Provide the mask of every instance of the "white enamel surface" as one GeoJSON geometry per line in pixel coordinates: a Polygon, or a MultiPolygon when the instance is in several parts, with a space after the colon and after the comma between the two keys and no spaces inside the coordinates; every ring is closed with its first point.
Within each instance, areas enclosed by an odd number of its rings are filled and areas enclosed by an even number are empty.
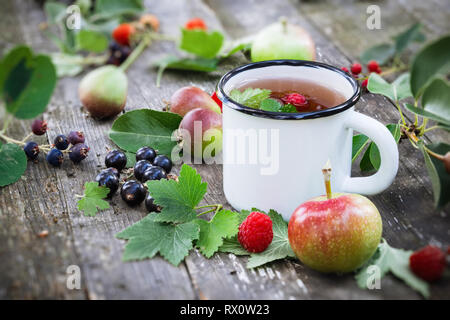
{"type": "MultiPolygon", "coordinates": [[[[223,128],[224,132],[223,151],[224,158],[223,171],[223,181],[225,197],[236,210],[256,208],[264,210],[275,209],[287,220],[300,204],[314,197],[324,194],[325,190],[321,168],[329,158],[333,167],[332,176],[332,187],[334,192],[351,192],[363,194],[372,194],[380,192],[391,184],[396,174],[398,165],[398,153],[395,141],[385,126],[373,119],[349,109],[331,116],[305,120],[279,120],[253,116],[233,109],[225,102],[223,109],[223,128]],[[247,161],[240,163],[236,160],[238,152],[237,145],[232,143],[235,137],[229,133],[235,134],[238,129],[243,134],[248,130],[267,131],[269,136],[272,129],[279,133],[279,165],[276,174],[260,174],[269,165],[261,163],[259,157],[257,163],[252,164],[247,161]],[[374,176],[361,178],[350,178],[351,166],[352,136],[353,128],[365,134],[375,141],[380,150],[381,158],[381,168],[374,176]]],[[[227,93],[247,80],[260,79],[264,77],[295,77],[309,79],[330,87],[349,98],[354,92],[349,82],[338,73],[330,70],[288,66],[275,66],[241,72],[226,83],[224,88],[227,93]]],[[[247,139],[246,151],[256,145],[249,146],[247,139]]],[[[265,137],[258,134],[258,138],[265,137]]]]}

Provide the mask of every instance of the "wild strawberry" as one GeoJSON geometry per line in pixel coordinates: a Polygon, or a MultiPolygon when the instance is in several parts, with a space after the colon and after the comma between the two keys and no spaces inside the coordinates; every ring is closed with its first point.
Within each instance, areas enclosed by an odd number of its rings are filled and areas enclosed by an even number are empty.
{"type": "Polygon", "coordinates": [[[238,240],[243,247],[249,252],[255,253],[264,251],[270,244],[273,239],[273,231],[272,222],[269,216],[263,213],[259,212],[252,212],[242,223],[239,227],[238,240]]]}
{"type": "Polygon", "coordinates": [[[207,31],[207,27],[203,19],[199,18],[193,18],[186,22],[185,27],[185,29],[192,30],[199,29],[207,31]]]}
{"type": "Polygon", "coordinates": [[[362,68],[361,64],[357,63],[353,63],[351,67],[351,71],[354,75],[358,75],[360,72],[361,74],[362,68]]]}
{"type": "Polygon", "coordinates": [[[363,88],[367,88],[368,83],[368,79],[366,79],[362,81],[361,86],[363,88]]]}
{"type": "Polygon", "coordinates": [[[217,96],[216,92],[213,92],[213,94],[211,96],[212,99],[217,103],[221,110],[222,111],[223,111],[222,108],[222,102],[217,96]]]}
{"type": "Polygon", "coordinates": [[[286,104],[291,104],[295,106],[296,107],[302,107],[306,105],[307,104],[307,100],[306,97],[300,94],[296,93],[291,93],[281,98],[282,101],[286,104]]]}
{"type": "Polygon", "coordinates": [[[136,32],[135,27],[130,24],[126,23],[122,23],[114,29],[112,35],[115,41],[120,44],[123,45],[129,46],[131,42],[130,42],[132,35],[136,32]]]}
{"type": "Polygon", "coordinates": [[[416,275],[425,280],[431,282],[439,279],[442,275],[446,266],[446,261],[445,254],[438,247],[429,245],[413,253],[410,257],[410,263],[409,261],[410,268],[416,275]]]}
{"type": "Polygon", "coordinates": [[[341,70],[347,73],[349,73],[349,69],[345,67],[342,67],[341,70]]]}
{"type": "Polygon", "coordinates": [[[367,65],[367,68],[369,72],[376,72],[380,69],[379,65],[375,60],[371,60],[367,65]]]}

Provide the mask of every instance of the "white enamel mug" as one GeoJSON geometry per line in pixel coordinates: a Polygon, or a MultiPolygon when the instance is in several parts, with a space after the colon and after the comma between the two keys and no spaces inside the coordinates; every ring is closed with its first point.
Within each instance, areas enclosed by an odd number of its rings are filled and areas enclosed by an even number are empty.
{"type": "Polygon", "coordinates": [[[293,212],[301,203],[325,193],[322,168],[329,158],[331,162],[332,170],[331,184],[333,192],[345,192],[369,195],[381,192],[390,186],[396,175],[398,167],[398,151],[396,142],[387,128],[379,122],[353,110],[361,94],[358,82],[346,73],[332,66],[316,62],[293,60],[275,60],[249,64],[237,68],[224,75],[218,85],[218,94],[223,103],[223,184],[225,196],[230,204],[237,210],[256,208],[263,210],[275,209],[283,215],[284,219],[288,220],[293,212]],[[250,108],[233,101],[229,96],[231,91],[242,86],[252,80],[290,78],[310,81],[335,90],[347,99],[343,104],[327,109],[309,113],[287,113],[271,112],[250,108]],[[366,134],[379,148],[381,159],[381,166],[375,174],[367,177],[351,177],[351,163],[353,130],[366,134]]]}

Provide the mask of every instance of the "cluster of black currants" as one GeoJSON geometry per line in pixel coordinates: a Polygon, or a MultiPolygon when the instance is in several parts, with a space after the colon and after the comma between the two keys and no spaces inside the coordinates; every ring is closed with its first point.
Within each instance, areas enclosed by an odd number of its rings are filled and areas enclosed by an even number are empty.
{"type": "MultiPolygon", "coordinates": [[[[134,175],[137,180],[128,180],[122,186],[120,192],[121,197],[128,205],[132,206],[139,205],[145,198],[145,205],[148,212],[158,212],[162,209],[154,203],[154,199],[147,191],[143,183],[150,180],[157,180],[166,179],[172,168],[172,162],[166,155],[157,155],[157,153],[153,148],[144,146],[137,151],[136,156],[136,163],[133,169],[134,175]]],[[[126,167],[127,162],[127,158],[124,152],[117,150],[112,150],[105,156],[105,164],[107,168],[103,170],[97,175],[96,180],[100,186],[108,187],[110,190],[108,197],[112,197],[119,187],[120,172],[126,167]]]]}
{"type": "Polygon", "coordinates": [[[119,44],[114,41],[112,41],[109,46],[109,56],[107,61],[106,64],[110,64],[118,66],[122,64],[125,61],[132,51],[130,47],[126,46],[123,46],[119,44]]]}
{"type": "MultiPolygon", "coordinates": [[[[90,149],[85,143],[85,137],[82,131],[72,131],[67,135],[58,135],[54,140],[53,145],[44,145],[40,147],[36,142],[30,141],[24,144],[24,152],[30,160],[36,161],[41,149],[44,151],[48,151],[46,158],[47,162],[53,166],[58,167],[63,163],[64,159],[63,151],[67,150],[70,160],[75,163],[79,163],[86,158],[90,149]]],[[[32,124],[32,132],[36,135],[43,135],[47,130],[47,122],[36,118],[32,124]]]]}

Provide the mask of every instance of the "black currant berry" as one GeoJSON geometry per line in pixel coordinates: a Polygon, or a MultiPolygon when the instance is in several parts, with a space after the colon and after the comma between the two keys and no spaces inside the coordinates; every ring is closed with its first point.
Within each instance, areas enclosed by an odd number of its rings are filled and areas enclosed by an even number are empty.
{"type": "Polygon", "coordinates": [[[159,212],[161,211],[161,207],[158,205],[154,203],[154,198],[149,194],[147,194],[145,201],[145,206],[147,210],[149,213],[154,212],[159,212]]]}
{"type": "Polygon", "coordinates": [[[148,169],[152,167],[152,165],[149,161],[145,160],[141,160],[137,161],[134,167],[134,176],[140,181],[141,181],[143,173],[148,169]]]}
{"type": "Polygon", "coordinates": [[[32,126],[32,132],[36,135],[44,135],[47,130],[47,122],[43,120],[37,119],[33,121],[32,126]]]}
{"type": "Polygon", "coordinates": [[[58,135],[54,140],[54,145],[57,149],[61,150],[65,150],[67,149],[69,145],[69,141],[65,135],[58,135]]]}
{"type": "Polygon", "coordinates": [[[62,152],[59,150],[55,148],[52,148],[48,153],[46,158],[47,162],[53,166],[59,167],[62,163],[64,161],[64,157],[62,152]]]}
{"type": "Polygon", "coordinates": [[[153,165],[158,166],[164,169],[166,173],[170,173],[170,172],[172,168],[172,162],[167,156],[163,155],[159,155],[157,156],[156,156],[153,162],[153,165]]]}
{"type": "Polygon", "coordinates": [[[166,179],[167,177],[166,172],[161,167],[153,166],[144,171],[141,181],[144,182],[151,180],[157,180],[166,179]]]}
{"type": "Polygon", "coordinates": [[[111,167],[106,169],[105,169],[100,172],[115,174],[114,175],[118,178],[120,178],[120,172],[115,168],[111,167]]]}
{"type": "Polygon", "coordinates": [[[70,148],[69,157],[74,163],[78,163],[85,159],[87,156],[90,149],[88,146],[83,143],[79,143],[77,144],[76,144],[70,148]]]}
{"type": "Polygon", "coordinates": [[[85,141],[85,137],[83,133],[84,132],[78,131],[71,131],[67,137],[69,141],[72,145],[75,145],[79,143],[84,143],[85,141]]]}
{"type": "Polygon", "coordinates": [[[146,160],[152,163],[156,156],[156,153],[154,149],[149,147],[143,146],[145,147],[140,148],[136,153],[136,159],[137,161],[142,160],[146,160]]]}
{"type": "Polygon", "coordinates": [[[96,177],[95,181],[99,183],[99,186],[103,186],[108,187],[110,191],[107,196],[108,197],[110,198],[117,190],[119,186],[119,180],[117,176],[106,169],[106,170],[101,171],[96,177]]]}
{"type": "Polygon", "coordinates": [[[111,150],[105,157],[105,163],[106,167],[113,167],[120,171],[125,168],[127,162],[127,158],[125,154],[121,151],[117,150],[111,150]]]}
{"type": "Polygon", "coordinates": [[[140,204],[144,199],[146,195],[146,190],[142,184],[142,183],[138,182],[134,180],[130,180],[126,182],[125,182],[122,187],[120,193],[122,198],[127,204],[132,206],[135,205],[140,204]]]}
{"type": "Polygon", "coordinates": [[[32,160],[36,160],[40,152],[39,147],[37,143],[32,141],[27,143],[26,143],[24,147],[24,151],[29,159],[32,160]]]}

